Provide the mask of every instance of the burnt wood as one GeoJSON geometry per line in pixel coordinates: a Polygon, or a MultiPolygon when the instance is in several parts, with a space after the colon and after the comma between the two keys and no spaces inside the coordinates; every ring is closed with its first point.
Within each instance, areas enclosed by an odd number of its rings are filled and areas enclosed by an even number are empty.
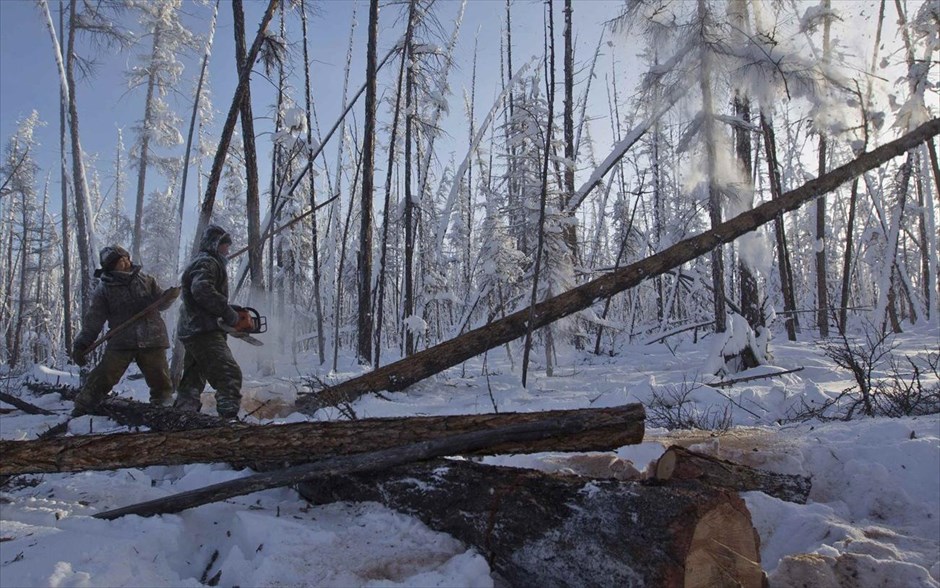
{"type": "Polygon", "coordinates": [[[745,505],[737,494],[694,482],[665,485],[582,478],[454,460],[435,460],[369,473],[333,476],[299,484],[301,494],[316,504],[338,501],[374,501],[417,518],[435,530],[447,533],[479,550],[493,569],[511,586],[655,586],[659,587],[762,586],[764,576],[760,565],[759,540],[745,505]]]}

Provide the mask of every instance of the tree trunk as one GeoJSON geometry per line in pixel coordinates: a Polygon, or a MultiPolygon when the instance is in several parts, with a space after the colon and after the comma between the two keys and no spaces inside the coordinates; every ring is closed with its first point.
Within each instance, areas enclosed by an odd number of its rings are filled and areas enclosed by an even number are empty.
{"type": "MultiPolygon", "coordinates": [[[[798,316],[796,312],[793,282],[785,231],[785,225],[781,214],[774,218],[778,272],[784,305],[784,319],[789,341],[796,341],[796,335],[798,328],[798,316]]],[[[777,155],[774,130],[769,115],[761,111],[761,123],[767,160],[769,181],[772,199],[776,200],[782,197],[782,186],[777,155]]]]}
{"type": "MultiPolygon", "coordinates": [[[[414,206],[412,188],[412,170],[413,116],[414,59],[411,42],[404,49],[406,57],[405,98],[405,124],[404,185],[404,268],[402,302],[403,306],[401,318],[404,325],[404,347],[402,355],[407,357],[415,353],[414,337],[410,324],[410,319],[414,313],[414,249],[415,245],[414,226],[414,206]]],[[[416,2],[411,2],[409,8],[409,26],[414,27],[413,21],[416,17],[416,2]]]]}
{"type": "MultiPolygon", "coordinates": [[[[320,365],[325,362],[325,340],[323,330],[323,318],[321,294],[321,280],[319,258],[319,238],[317,221],[315,213],[311,220],[312,234],[312,262],[315,315],[317,334],[317,352],[320,365]]],[[[307,167],[312,167],[313,163],[312,113],[311,100],[310,65],[308,46],[306,3],[301,3],[300,7],[303,39],[304,70],[305,76],[305,107],[307,127],[306,140],[307,167]]],[[[315,183],[311,177],[309,196],[311,210],[316,210],[315,183]]]]}
{"type": "Polygon", "coordinates": [[[518,446],[584,430],[584,423],[580,418],[562,415],[550,421],[520,423],[492,429],[463,432],[406,445],[348,456],[329,458],[273,472],[258,474],[167,497],[98,514],[95,518],[112,519],[128,514],[148,515],[170,513],[221,500],[262,490],[311,480],[323,476],[380,470],[415,461],[438,457],[488,451],[491,447],[518,446]]]}
{"type": "MultiPolygon", "coordinates": [[[[575,169],[577,154],[575,150],[573,89],[574,81],[574,51],[572,35],[572,16],[573,12],[571,0],[565,0],[564,9],[564,92],[565,90],[563,123],[564,131],[564,147],[565,161],[563,198],[561,210],[569,210],[568,214],[573,220],[574,214],[567,205],[573,197],[575,189],[575,169]]],[[[579,254],[578,250],[577,227],[576,223],[572,222],[564,227],[564,233],[573,264],[577,264],[579,254]]],[[[582,341],[580,337],[576,339],[578,346],[582,345],[582,341]]]]}
{"type": "Polygon", "coordinates": [[[76,8],[77,0],[73,0],[70,5],[68,48],[65,63],[65,77],[67,84],[69,119],[73,169],[73,180],[77,227],[77,237],[81,274],[81,310],[83,315],[88,306],[91,286],[94,241],[92,237],[91,212],[88,208],[88,194],[82,148],[80,142],[78,113],[75,92],[74,69],[74,45],[77,25],[76,8]]]}
{"type": "MultiPolygon", "coordinates": [[[[816,323],[821,337],[828,337],[829,308],[827,278],[826,244],[826,198],[823,194],[816,202],[816,230],[815,257],[817,309],[816,323]]],[[[831,20],[827,13],[831,9],[830,0],[823,0],[823,6],[826,16],[824,16],[823,63],[828,65],[830,54],[830,38],[831,20]]],[[[827,143],[824,129],[819,129],[819,151],[818,155],[819,169],[819,176],[823,176],[826,172],[827,143]]]]}
{"type": "MultiPolygon", "coordinates": [[[[247,67],[240,72],[238,83],[234,96],[220,135],[217,149],[209,176],[196,229],[192,252],[195,253],[202,234],[211,217],[222,170],[236,122],[248,85],[251,68],[247,67]]],[[[278,0],[270,0],[262,19],[256,37],[244,61],[249,64],[253,64],[256,59],[268,25],[278,4],[278,0]]]]}
{"type": "Polygon", "coordinates": [[[263,272],[260,227],[260,206],[259,183],[250,88],[250,74],[254,61],[247,61],[245,46],[244,16],[242,0],[232,0],[237,69],[240,76],[245,78],[243,95],[240,107],[240,113],[245,161],[246,185],[247,183],[246,206],[248,233],[248,252],[251,284],[253,292],[259,292],[263,286],[263,272]]]}
{"type": "Polygon", "coordinates": [[[358,312],[357,349],[358,359],[361,364],[372,364],[372,346],[373,324],[371,293],[372,285],[373,203],[373,191],[375,147],[376,89],[378,21],[378,0],[370,0],[369,24],[366,69],[366,83],[364,140],[363,151],[363,172],[361,198],[360,237],[358,260],[358,312]]]}
{"type": "MultiPolygon", "coordinates": [[[[548,192],[548,172],[554,123],[553,119],[555,70],[554,48],[553,5],[550,1],[547,5],[548,15],[548,27],[546,48],[550,54],[546,56],[546,75],[547,127],[544,134],[545,138],[541,175],[541,187],[537,233],[537,243],[533,271],[533,281],[530,301],[528,326],[526,330],[523,350],[521,383],[524,388],[527,382],[528,361],[532,343],[531,339],[533,330],[532,321],[538,297],[538,290],[544,242],[544,229],[548,192]]],[[[550,337],[546,337],[546,357],[550,360],[551,354],[550,337]]],[[[546,369],[551,370],[549,362],[546,369]]]]}
{"type": "Polygon", "coordinates": [[[785,501],[805,504],[811,489],[811,479],[807,476],[775,473],[757,469],[689,450],[680,446],[674,446],[669,448],[657,462],[655,470],[655,479],[663,481],[688,480],[697,480],[707,485],[739,492],[752,491],[760,491],[785,501]]]}
{"type": "MultiPolygon", "coordinates": [[[[136,195],[135,218],[132,239],[132,258],[139,263],[141,250],[143,213],[144,209],[145,187],[150,137],[153,114],[153,102],[155,82],[155,73],[151,71],[148,77],[144,116],[142,128],[142,136],[140,142],[140,150],[138,158],[138,179],[136,195]]],[[[152,51],[150,63],[152,67],[156,59],[160,41],[161,31],[159,19],[154,33],[152,51]]]]}
{"type": "MultiPolygon", "coordinates": [[[[706,159],[708,190],[708,208],[712,232],[722,223],[722,205],[721,190],[718,183],[715,118],[712,92],[710,47],[706,40],[707,10],[704,0],[698,0],[698,14],[702,46],[700,52],[701,66],[699,74],[700,89],[702,93],[703,137],[706,159]]],[[[725,288],[723,249],[719,243],[710,253],[713,295],[714,323],[715,332],[722,333],[727,329],[727,313],[725,303],[725,288]]]]}
{"type": "MultiPolygon", "coordinates": [[[[376,325],[374,335],[374,366],[379,368],[382,348],[382,334],[384,319],[384,305],[387,268],[388,235],[391,222],[391,189],[392,177],[395,159],[395,148],[400,118],[402,94],[407,58],[407,52],[403,50],[399,71],[394,112],[392,121],[384,189],[382,240],[380,251],[379,272],[377,290],[374,301],[377,306],[376,317],[376,325]]],[[[411,42],[413,27],[413,22],[410,16],[404,40],[404,47],[408,47],[411,42]]]]}
{"type": "MultiPolygon", "coordinates": [[[[71,233],[69,223],[67,162],[65,141],[66,131],[67,85],[60,85],[60,106],[59,110],[60,128],[59,140],[60,156],[60,173],[61,191],[62,261],[63,265],[62,282],[64,341],[65,349],[72,349],[72,315],[71,257],[70,248],[71,233]]],[[[59,30],[64,31],[64,0],[60,0],[59,21],[59,30]]]]}
{"type": "MultiPolygon", "coordinates": [[[[683,240],[656,254],[598,278],[536,305],[532,325],[532,329],[540,327],[585,309],[609,296],[622,292],[646,280],[666,272],[746,233],[801,205],[886,162],[940,133],[940,118],[929,121],[913,131],[781,196],[743,213],[702,234],[683,240]]],[[[323,390],[319,395],[302,400],[299,404],[307,412],[342,402],[351,402],[365,393],[384,390],[400,390],[482,353],[524,335],[529,324],[529,310],[523,309],[487,325],[356,378],[323,390]]]]}
{"type": "MultiPolygon", "coordinates": [[[[178,242],[182,241],[182,228],[185,210],[185,200],[189,167],[191,158],[191,151],[202,92],[216,27],[220,0],[216,0],[207,38],[196,89],[184,155],[178,207],[178,221],[177,232],[178,242]]],[[[179,245],[176,249],[176,271],[181,271],[179,260],[179,245]]]]}
{"type": "Polygon", "coordinates": [[[331,456],[372,452],[409,444],[426,442],[449,435],[496,430],[514,426],[543,427],[545,432],[556,429],[553,434],[522,441],[492,441],[470,454],[529,453],[544,451],[604,451],[642,442],[645,413],[642,405],[632,404],[616,408],[545,411],[541,412],[368,419],[349,421],[295,423],[283,425],[219,427],[183,431],[87,435],[36,441],[0,441],[0,452],[4,457],[0,465],[0,475],[113,469],[157,465],[225,462],[237,465],[254,464],[281,466],[285,463],[304,463],[331,456]]]}
{"type": "Polygon", "coordinates": [[[419,519],[433,529],[444,532],[476,548],[509,586],[742,586],[759,588],[763,583],[758,538],[743,500],[732,493],[695,483],[659,485],[548,474],[532,470],[491,466],[464,461],[438,460],[370,473],[334,476],[300,485],[300,494],[317,504],[339,501],[375,501],[419,519]]]}

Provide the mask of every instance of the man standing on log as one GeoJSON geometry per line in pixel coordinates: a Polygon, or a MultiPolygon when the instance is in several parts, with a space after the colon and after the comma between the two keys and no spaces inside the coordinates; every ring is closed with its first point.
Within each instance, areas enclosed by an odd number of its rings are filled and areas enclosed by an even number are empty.
{"type": "Polygon", "coordinates": [[[226,231],[217,225],[208,225],[200,240],[200,249],[184,272],[182,278],[182,296],[183,302],[178,329],[178,334],[185,347],[183,373],[178,389],[175,407],[184,410],[199,411],[201,407],[201,394],[207,382],[215,389],[218,416],[228,419],[237,419],[241,398],[242,373],[227,344],[227,333],[220,327],[219,320],[239,331],[251,331],[253,324],[247,312],[240,312],[228,303],[228,279],[226,265],[232,239],[226,231]]]}
{"type": "Polygon", "coordinates": [[[150,389],[150,403],[157,405],[166,405],[171,401],[172,387],[165,351],[169,346],[166,326],[159,312],[168,309],[179,295],[178,287],[162,291],[153,277],[141,272],[141,266],[132,264],[130,254],[118,244],[102,248],[99,255],[100,268],[94,272],[99,282],[92,294],[88,309],[83,317],[83,328],[74,341],[71,357],[80,367],[86,364],[88,351],[106,322],[114,329],[129,322],[133,317],[163,297],[165,302],[110,337],[102,360],[91,372],[74,401],[73,418],[94,412],[121,378],[132,361],[136,362],[150,389]]]}

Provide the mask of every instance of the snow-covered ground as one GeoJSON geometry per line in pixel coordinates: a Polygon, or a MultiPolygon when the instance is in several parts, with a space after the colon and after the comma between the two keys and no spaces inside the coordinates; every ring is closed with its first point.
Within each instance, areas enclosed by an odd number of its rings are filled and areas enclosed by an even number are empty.
{"type": "MultiPolygon", "coordinates": [[[[646,442],[610,453],[643,471],[670,443],[679,442],[769,471],[812,475],[813,487],[808,505],[796,505],[754,491],[744,495],[760,537],[762,564],[773,586],[939,586],[940,577],[940,415],[896,418],[859,418],[849,421],[788,421],[803,405],[816,406],[852,385],[851,374],[836,367],[812,342],[772,342],[773,363],[734,376],[739,377],[803,367],[802,371],[721,388],[704,386],[701,370],[710,360],[710,343],[676,336],[664,344],[624,346],[616,357],[571,353],[561,359],[550,379],[536,363],[526,390],[502,349],[412,387],[408,392],[362,398],[354,406],[359,417],[426,415],[490,412],[496,404],[501,412],[610,406],[633,402],[652,403],[656,398],[685,398],[683,407],[714,423],[730,417],[735,426],[723,433],[667,430],[648,420],[646,442]]],[[[478,552],[414,519],[374,504],[307,505],[292,489],[269,490],[171,515],[103,521],[91,518],[94,513],[249,474],[223,465],[195,465],[20,477],[0,490],[0,586],[198,586],[210,582],[223,586],[493,586],[489,565],[478,552]]],[[[33,396],[9,380],[1,388],[59,414],[53,417],[29,416],[15,409],[0,416],[0,438],[28,440],[65,417],[72,405],[55,395],[33,396]]],[[[264,378],[249,373],[256,363],[245,354],[247,402],[274,397],[291,401],[301,387],[299,375],[313,372],[284,359],[276,376],[264,378]]],[[[556,453],[530,456],[493,456],[488,462],[554,470],[581,462],[556,453]]],[[[900,336],[896,354],[922,354],[940,349],[940,331],[934,327],[900,336]]],[[[84,416],[71,422],[71,432],[121,430],[103,417],[84,416]]],[[[140,400],[148,398],[143,380],[124,380],[117,388],[122,395],[140,400]]],[[[75,383],[76,375],[36,368],[31,378],[75,383]]],[[[343,380],[360,369],[346,360],[348,372],[333,375],[343,380]]],[[[314,359],[301,356],[299,365],[314,366],[314,359]]],[[[296,413],[275,421],[301,420],[296,413]]]]}

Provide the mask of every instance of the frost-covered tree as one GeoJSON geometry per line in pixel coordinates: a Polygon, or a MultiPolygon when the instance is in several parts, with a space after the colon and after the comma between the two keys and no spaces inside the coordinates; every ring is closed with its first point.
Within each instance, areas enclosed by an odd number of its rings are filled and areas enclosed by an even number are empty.
{"type": "Polygon", "coordinates": [[[145,271],[156,278],[161,287],[165,288],[176,284],[178,279],[176,266],[177,258],[178,242],[175,232],[167,227],[173,227],[176,221],[176,208],[175,181],[164,189],[151,193],[143,212],[143,238],[141,257],[134,263],[142,263],[145,271]]]}
{"type": "Polygon", "coordinates": [[[119,244],[126,247],[130,240],[133,228],[131,220],[126,216],[124,199],[125,179],[124,173],[125,159],[125,150],[122,130],[118,128],[117,143],[115,154],[115,167],[113,191],[109,204],[104,212],[102,237],[104,242],[108,244],[119,244]]]}
{"type": "Polygon", "coordinates": [[[2,286],[4,291],[0,304],[0,327],[3,331],[5,359],[9,367],[14,367],[20,362],[25,328],[29,328],[31,322],[29,318],[34,312],[35,300],[28,288],[37,272],[43,271],[38,267],[37,252],[39,227],[44,224],[41,209],[36,197],[36,175],[39,168],[32,156],[38,145],[35,135],[37,129],[42,123],[36,110],[18,123],[17,130],[8,142],[0,169],[0,188],[7,201],[8,227],[10,239],[6,245],[7,251],[6,278],[2,286]],[[13,234],[18,235],[17,254],[13,256],[13,234]]]}
{"type": "Polygon", "coordinates": [[[182,144],[182,137],[179,130],[180,118],[167,101],[167,95],[180,81],[183,70],[182,55],[194,49],[195,38],[181,22],[181,0],[129,0],[131,6],[138,11],[140,25],[144,32],[137,43],[147,44],[146,52],[137,56],[136,63],[128,73],[128,82],[131,89],[145,88],[144,116],[135,127],[137,138],[131,150],[131,156],[138,170],[134,225],[132,240],[132,257],[139,257],[143,237],[141,233],[143,221],[144,200],[147,171],[150,166],[155,166],[168,176],[177,163],[175,157],[163,157],[152,151],[152,146],[170,147],[182,144]]]}

